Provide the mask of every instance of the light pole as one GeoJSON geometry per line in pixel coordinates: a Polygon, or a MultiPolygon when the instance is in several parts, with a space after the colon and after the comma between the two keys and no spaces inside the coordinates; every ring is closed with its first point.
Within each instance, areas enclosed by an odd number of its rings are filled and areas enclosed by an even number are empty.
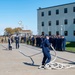
{"type": "Polygon", "coordinates": [[[42,25],[41,28],[41,33],[40,33],[42,36],[42,25]]]}
{"type": "Polygon", "coordinates": [[[19,21],[18,23],[22,29],[23,31],[24,27],[22,23],[22,21],[19,21]]]}
{"type": "Polygon", "coordinates": [[[49,33],[49,25],[48,27],[48,35],[49,33]]]}
{"type": "Polygon", "coordinates": [[[61,25],[61,34],[62,36],[63,26],[63,25],[61,25]]]}

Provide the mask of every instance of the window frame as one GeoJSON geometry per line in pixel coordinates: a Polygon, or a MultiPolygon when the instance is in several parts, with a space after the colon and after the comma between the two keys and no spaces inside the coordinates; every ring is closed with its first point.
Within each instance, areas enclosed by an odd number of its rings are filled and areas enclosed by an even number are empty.
{"type": "Polygon", "coordinates": [[[59,31],[56,31],[56,35],[59,35],[59,31]]]}
{"type": "Polygon", "coordinates": [[[48,16],[52,15],[51,14],[51,11],[48,11],[48,16]]]}
{"type": "Polygon", "coordinates": [[[73,20],[73,24],[75,24],[75,17],[73,20]]]}
{"type": "Polygon", "coordinates": [[[68,8],[64,8],[64,13],[68,13],[68,8]]]}
{"type": "Polygon", "coordinates": [[[49,33],[49,36],[51,36],[51,31],[47,32],[49,33]]]}
{"type": "Polygon", "coordinates": [[[59,20],[56,20],[56,25],[59,25],[59,20]]]}
{"type": "Polygon", "coordinates": [[[64,31],[64,35],[67,36],[68,36],[68,31],[64,31]]]}
{"type": "Polygon", "coordinates": [[[73,7],[73,12],[75,12],[75,7],[73,7]]]}
{"type": "Polygon", "coordinates": [[[44,26],[44,22],[42,22],[41,24],[42,28],[44,26]]]}
{"type": "Polygon", "coordinates": [[[56,10],[56,15],[60,14],[59,13],[59,9],[56,10]]]}
{"type": "Polygon", "coordinates": [[[48,26],[51,26],[51,21],[48,21],[48,26]]]}
{"type": "Polygon", "coordinates": [[[74,29],[73,34],[75,37],[75,31],[74,29]]]}
{"type": "Polygon", "coordinates": [[[41,12],[41,16],[43,17],[44,16],[44,12],[41,12]]]}
{"type": "Polygon", "coordinates": [[[64,22],[65,25],[69,24],[68,23],[68,19],[65,19],[64,22]]]}

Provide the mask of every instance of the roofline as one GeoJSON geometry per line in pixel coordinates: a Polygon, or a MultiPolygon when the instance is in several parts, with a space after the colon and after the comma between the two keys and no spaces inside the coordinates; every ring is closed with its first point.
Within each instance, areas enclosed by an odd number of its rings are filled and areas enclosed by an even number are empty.
{"type": "Polygon", "coordinates": [[[43,8],[39,7],[40,8],[36,10],[41,10],[51,8],[62,6],[66,5],[75,4],[75,2],[71,2],[73,3],[68,3],[59,5],[48,7],[43,8]]]}

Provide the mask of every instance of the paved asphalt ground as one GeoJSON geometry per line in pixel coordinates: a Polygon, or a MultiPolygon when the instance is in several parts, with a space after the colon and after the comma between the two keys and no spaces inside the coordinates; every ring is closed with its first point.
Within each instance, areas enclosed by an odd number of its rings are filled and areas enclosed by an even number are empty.
{"type": "MultiPolygon", "coordinates": [[[[13,44],[13,49],[11,50],[6,49],[8,46],[7,42],[6,44],[0,44],[0,75],[75,75],[75,68],[65,69],[58,70],[54,70],[50,69],[51,70],[38,69],[38,67],[41,63],[43,55],[41,54],[43,53],[36,55],[34,54],[36,54],[42,51],[40,50],[42,49],[34,47],[24,44],[20,44],[20,48],[19,49],[15,49],[15,44],[13,44]],[[32,56],[32,58],[34,62],[34,65],[32,65],[32,61],[31,60],[28,56],[31,56],[31,55],[35,55],[36,56],[32,56]],[[22,51],[25,55],[25,56],[20,53],[19,51],[22,51]]],[[[59,62],[67,64],[71,64],[75,65],[75,53],[64,52],[58,51],[57,50],[57,55],[58,57],[56,61],[57,62],[59,62]]],[[[51,54],[54,54],[53,50],[52,52],[51,50],[51,54]]],[[[52,59],[54,58],[52,55],[52,59]]]]}

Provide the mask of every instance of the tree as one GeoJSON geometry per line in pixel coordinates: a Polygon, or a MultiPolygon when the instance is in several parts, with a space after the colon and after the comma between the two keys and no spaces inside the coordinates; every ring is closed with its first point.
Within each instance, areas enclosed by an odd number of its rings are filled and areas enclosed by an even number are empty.
{"type": "Polygon", "coordinates": [[[14,33],[13,29],[9,27],[10,28],[5,28],[4,30],[6,34],[4,35],[12,35],[14,33]]]}
{"type": "Polygon", "coordinates": [[[20,33],[18,32],[22,30],[19,26],[18,28],[14,28],[14,32],[16,33],[20,33]]]}
{"type": "Polygon", "coordinates": [[[19,33],[19,31],[23,30],[19,27],[13,29],[9,27],[10,28],[6,28],[5,27],[4,32],[5,30],[4,35],[8,35],[6,36],[11,35],[15,33],[19,33]]]}

